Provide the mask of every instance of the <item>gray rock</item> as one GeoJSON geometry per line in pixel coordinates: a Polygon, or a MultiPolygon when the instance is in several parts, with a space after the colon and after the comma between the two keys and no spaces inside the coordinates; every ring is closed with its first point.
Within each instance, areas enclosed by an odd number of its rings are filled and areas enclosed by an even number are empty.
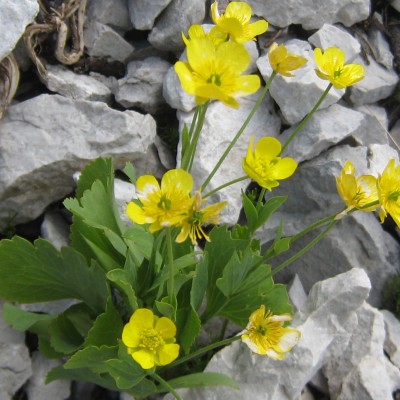
{"type": "Polygon", "coordinates": [[[13,50],[21,36],[22,36],[25,30],[26,26],[33,22],[35,17],[39,10],[39,6],[37,0],[22,0],[18,1],[8,0],[0,0],[0,7],[1,11],[0,16],[0,25],[2,34],[2,38],[0,42],[0,61],[8,55],[13,50]]]}
{"type": "Polygon", "coordinates": [[[325,50],[329,47],[333,46],[339,48],[345,53],[347,62],[351,62],[354,58],[360,54],[361,48],[359,41],[354,38],[351,34],[347,32],[344,28],[339,25],[324,24],[320,29],[308,38],[308,40],[314,47],[318,47],[325,50]]]}
{"type": "Polygon", "coordinates": [[[398,74],[392,69],[387,69],[370,57],[369,60],[369,65],[366,65],[360,57],[353,62],[363,64],[365,71],[365,76],[366,77],[349,88],[350,92],[350,101],[357,106],[365,104],[371,104],[388,97],[392,94],[399,80],[398,74]]]}
{"type": "Polygon", "coordinates": [[[41,235],[43,238],[48,240],[60,251],[61,247],[69,245],[69,225],[63,217],[58,213],[53,211],[49,211],[45,213],[43,222],[41,226],[41,235]]]}
{"type": "Polygon", "coordinates": [[[335,0],[323,3],[318,0],[302,0],[294,2],[290,0],[274,1],[276,0],[249,0],[248,3],[252,8],[255,15],[261,16],[268,20],[271,24],[280,27],[285,27],[294,24],[301,24],[305,30],[320,29],[324,23],[334,24],[335,23],[341,23],[346,26],[351,26],[368,18],[370,11],[370,2],[367,0],[335,0]]]}
{"type": "Polygon", "coordinates": [[[144,0],[127,0],[128,4],[129,12],[130,19],[135,29],[142,30],[149,30],[153,28],[154,23],[156,19],[160,14],[171,2],[171,0],[152,0],[151,2],[144,0]]]}
{"type": "Polygon", "coordinates": [[[146,112],[153,114],[157,113],[165,104],[162,94],[163,83],[164,77],[171,65],[169,62],[157,57],[151,57],[141,61],[131,61],[127,67],[127,75],[118,81],[118,85],[115,91],[115,98],[117,102],[126,108],[136,107],[146,112]]]}
{"type": "Polygon", "coordinates": [[[296,274],[293,279],[289,284],[287,288],[290,299],[293,306],[296,311],[300,310],[304,310],[307,300],[307,295],[302,284],[300,279],[298,275],[296,274]]]}
{"type": "Polygon", "coordinates": [[[108,0],[89,0],[86,15],[86,19],[91,21],[95,20],[101,23],[109,26],[117,30],[123,32],[131,30],[133,27],[129,17],[127,0],[114,0],[111,2],[108,0]]]}
{"type": "Polygon", "coordinates": [[[389,142],[391,146],[399,151],[400,151],[400,120],[398,120],[394,125],[390,131],[389,136],[389,142]]]}
{"type": "Polygon", "coordinates": [[[170,4],[157,21],[154,26],[148,37],[148,41],[156,48],[162,50],[180,52],[184,47],[184,43],[181,36],[182,31],[186,33],[191,24],[201,24],[205,16],[205,0],[172,0],[170,4]]]}
{"type": "Polygon", "coordinates": [[[371,286],[367,276],[363,270],[354,268],[346,273],[318,283],[314,286],[309,295],[304,312],[296,313],[292,326],[301,331],[301,339],[284,360],[275,361],[267,357],[251,354],[250,350],[239,341],[233,343],[214,355],[205,371],[223,373],[228,375],[240,385],[238,390],[219,386],[211,388],[193,389],[182,393],[182,399],[187,400],[226,400],[234,398],[240,398],[244,400],[290,400],[299,399],[301,392],[308,381],[314,376],[316,372],[332,358],[342,353],[346,347],[357,324],[356,311],[367,297],[371,286]]]}
{"type": "Polygon", "coordinates": [[[396,367],[400,368],[400,322],[398,318],[394,314],[387,310],[382,310],[380,311],[382,314],[384,319],[386,336],[385,335],[384,348],[385,352],[387,353],[391,361],[396,367]]]}
{"type": "Polygon", "coordinates": [[[391,6],[399,12],[400,12],[400,0],[392,0],[390,3],[391,6]]]}
{"type": "Polygon", "coordinates": [[[26,386],[26,390],[29,400],[63,400],[69,398],[70,394],[70,382],[65,380],[56,380],[46,384],[45,382],[48,372],[53,368],[62,364],[62,361],[58,360],[51,360],[44,357],[38,352],[34,352],[32,358],[32,367],[33,373],[26,386]]]}
{"type": "Polygon", "coordinates": [[[98,57],[102,57],[113,60],[124,62],[134,52],[134,47],[129,43],[114,29],[102,23],[91,20],[84,30],[84,40],[87,51],[90,56],[98,57]]]}
{"type": "MultiPolygon", "coordinates": [[[[240,99],[240,108],[236,110],[225,106],[220,102],[211,103],[208,108],[202,132],[199,141],[193,167],[191,172],[198,188],[204,182],[231,141],[247,117],[258,98],[258,94],[240,99]]],[[[255,135],[255,141],[264,136],[274,136],[280,129],[280,120],[275,113],[270,97],[266,97],[249,124],[211,182],[204,192],[204,194],[230,181],[245,175],[242,169],[242,160],[246,154],[250,135],[255,135]]],[[[215,201],[228,201],[228,205],[223,211],[221,220],[225,223],[232,224],[236,223],[241,209],[241,190],[246,188],[250,180],[245,180],[223,189],[211,197],[215,201]]],[[[189,129],[194,113],[177,112],[181,131],[185,123],[189,129]]]]}
{"type": "Polygon", "coordinates": [[[0,300],[0,378],[0,398],[3,400],[11,400],[12,396],[22,387],[32,374],[31,362],[29,355],[29,351],[25,344],[25,336],[22,332],[17,332],[12,329],[4,322],[3,315],[3,306],[4,302],[0,300]]]}
{"type": "Polygon", "coordinates": [[[80,170],[87,162],[100,156],[113,157],[116,169],[123,167],[127,161],[133,162],[140,173],[156,170],[160,164],[153,144],[156,133],[156,123],[150,115],[142,115],[133,111],[118,112],[99,102],[75,101],[56,95],[42,95],[10,107],[0,125],[0,147],[1,151],[0,162],[2,173],[0,183],[0,210],[1,229],[4,229],[6,223],[19,223],[28,221],[40,215],[47,205],[66,196],[73,190],[74,184],[72,176],[74,172],[80,170]]]}
{"type": "MultiPolygon", "coordinates": [[[[372,47],[376,61],[385,67],[389,69],[393,68],[393,59],[394,57],[391,51],[390,46],[387,39],[383,33],[377,27],[372,24],[368,36],[369,42],[372,47]]],[[[381,15],[375,12],[372,17],[379,23],[383,25],[383,20],[381,15]]]]}
{"type": "Polygon", "coordinates": [[[102,101],[110,104],[112,97],[111,89],[98,80],[90,76],[77,74],[62,65],[47,65],[47,74],[45,84],[49,90],[75,100],[83,100],[102,101]]]}
{"type": "Polygon", "coordinates": [[[132,221],[128,217],[126,213],[126,206],[132,199],[137,198],[135,186],[132,183],[124,181],[120,179],[116,178],[114,181],[114,190],[115,198],[121,219],[127,224],[132,224],[132,221]]]}
{"type": "MultiPolygon", "coordinates": [[[[294,71],[294,77],[285,77],[278,74],[274,79],[270,88],[270,94],[279,106],[285,120],[291,125],[301,121],[313,108],[325,90],[328,85],[327,81],[320,79],[315,72],[315,65],[313,52],[309,43],[301,40],[294,39],[287,42],[285,44],[289,52],[305,57],[309,61],[304,66],[294,71]]],[[[332,88],[320,107],[321,110],[337,102],[344,95],[344,90],[339,90],[332,88]]],[[[263,56],[258,59],[257,64],[259,70],[265,81],[267,81],[272,73],[272,69],[266,56],[263,56]]]]}

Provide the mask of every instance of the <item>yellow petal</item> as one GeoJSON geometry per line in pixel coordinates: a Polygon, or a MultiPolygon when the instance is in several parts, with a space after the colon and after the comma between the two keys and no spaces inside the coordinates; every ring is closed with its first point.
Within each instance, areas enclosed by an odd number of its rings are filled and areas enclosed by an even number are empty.
{"type": "Polygon", "coordinates": [[[215,48],[212,42],[209,38],[194,38],[188,43],[186,48],[187,52],[187,57],[191,68],[202,76],[203,78],[208,79],[212,72],[205,68],[208,64],[212,64],[212,62],[215,58],[215,48]],[[207,61],[207,63],[204,62],[207,61]]]}
{"type": "Polygon", "coordinates": [[[144,213],[143,209],[140,206],[133,202],[129,202],[127,206],[126,211],[128,217],[134,222],[138,224],[146,224],[154,222],[155,218],[151,217],[144,213]]]}
{"type": "Polygon", "coordinates": [[[175,337],[176,333],[176,327],[174,323],[170,319],[165,317],[161,317],[157,322],[155,328],[160,334],[161,335],[163,339],[171,339],[175,337]]]}
{"type": "Polygon", "coordinates": [[[192,72],[189,67],[189,64],[186,62],[179,61],[175,63],[174,69],[179,79],[183,89],[190,94],[194,95],[196,86],[194,81],[192,72]]]}
{"type": "Polygon", "coordinates": [[[129,323],[135,325],[138,329],[142,330],[143,329],[152,328],[154,324],[154,315],[152,311],[148,309],[144,308],[140,308],[135,311],[131,317],[129,323]]]}
{"type": "Polygon", "coordinates": [[[263,158],[269,160],[271,160],[279,155],[281,151],[281,143],[276,138],[272,137],[262,137],[257,143],[255,149],[255,158],[263,158]]]}
{"type": "Polygon", "coordinates": [[[224,16],[227,18],[236,18],[240,20],[244,23],[248,23],[249,22],[252,15],[252,10],[250,6],[246,3],[244,2],[231,2],[227,5],[224,16]]]}
{"type": "Polygon", "coordinates": [[[140,192],[140,197],[142,197],[146,198],[148,193],[150,193],[154,191],[155,190],[159,190],[160,188],[159,184],[157,180],[154,176],[150,175],[143,175],[138,178],[135,185],[137,190],[140,192]]]}
{"type": "Polygon", "coordinates": [[[224,63],[228,64],[236,73],[238,75],[247,69],[250,63],[251,59],[250,55],[244,46],[241,44],[233,42],[225,42],[220,45],[216,50],[216,57],[224,63]]]}
{"type": "Polygon", "coordinates": [[[135,348],[139,346],[141,337],[140,334],[141,332],[135,324],[129,323],[124,326],[122,334],[122,342],[128,347],[135,348]]]}
{"type": "Polygon", "coordinates": [[[185,223],[181,228],[180,232],[175,240],[176,243],[183,243],[187,238],[189,234],[191,226],[189,223],[185,223]]]}
{"type": "Polygon", "coordinates": [[[186,171],[182,169],[173,169],[168,171],[163,175],[161,183],[161,188],[163,192],[167,192],[172,191],[178,189],[184,192],[190,193],[193,187],[193,179],[191,175],[186,171]]]}
{"type": "Polygon", "coordinates": [[[239,76],[236,80],[236,91],[235,96],[239,97],[257,92],[257,91],[260,87],[261,84],[259,76],[255,75],[242,75],[244,76],[239,76]]]}
{"type": "Polygon", "coordinates": [[[268,29],[269,23],[265,20],[259,20],[246,26],[244,30],[245,32],[245,37],[246,35],[249,39],[262,34],[266,32],[268,29]]]}
{"type": "Polygon", "coordinates": [[[218,9],[218,3],[216,0],[211,6],[211,16],[214,23],[217,24],[220,19],[220,15],[218,9]]]}
{"type": "Polygon", "coordinates": [[[144,369],[150,369],[154,367],[155,366],[154,353],[153,353],[146,349],[142,349],[138,351],[133,353],[132,354],[133,359],[144,369]]]}
{"type": "Polygon", "coordinates": [[[298,164],[297,163],[294,159],[287,157],[282,159],[276,164],[274,170],[273,168],[274,173],[274,175],[273,173],[275,179],[285,179],[291,176],[292,176],[296,169],[298,164]]]}
{"type": "Polygon", "coordinates": [[[175,360],[178,357],[179,353],[180,346],[177,344],[167,344],[163,346],[163,347],[158,353],[158,359],[159,363],[161,366],[169,364],[175,360]]]}

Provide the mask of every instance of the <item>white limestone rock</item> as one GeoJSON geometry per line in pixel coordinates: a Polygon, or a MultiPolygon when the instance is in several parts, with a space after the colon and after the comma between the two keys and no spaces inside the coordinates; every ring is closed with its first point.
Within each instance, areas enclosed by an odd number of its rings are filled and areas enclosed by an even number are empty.
{"type": "Polygon", "coordinates": [[[8,55],[13,50],[21,36],[22,36],[26,28],[26,26],[33,22],[39,10],[39,6],[37,0],[21,0],[17,1],[11,0],[0,0],[0,24],[1,30],[0,51],[0,61],[8,55]]]}
{"type": "Polygon", "coordinates": [[[171,0],[153,0],[150,2],[147,0],[127,0],[129,12],[130,19],[135,29],[140,30],[149,30],[153,28],[155,20],[161,13],[171,2],[171,0]]]}
{"type": "Polygon", "coordinates": [[[394,314],[387,310],[381,310],[381,315],[382,313],[384,319],[386,336],[385,335],[384,350],[388,355],[392,363],[398,368],[400,368],[400,322],[398,318],[394,314]]]}
{"type": "Polygon", "coordinates": [[[30,360],[29,351],[25,344],[25,335],[21,332],[13,331],[5,322],[3,318],[3,309],[4,301],[0,300],[0,379],[0,398],[3,400],[11,400],[12,396],[22,387],[32,374],[31,362],[30,360]]]}
{"type": "Polygon", "coordinates": [[[182,399],[187,400],[227,400],[239,398],[245,400],[298,400],[304,387],[321,367],[344,351],[357,325],[356,311],[368,296],[371,285],[366,274],[363,270],[355,268],[347,272],[318,283],[311,290],[304,310],[300,313],[296,313],[292,326],[301,331],[301,339],[285,359],[277,361],[264,356],[252,355],[249,349],[241,342],[237,341],[215,354],[207,366],[206,371],[227,374],[239,384],[239,390],[219,386],[211,388],[192,389],[182,393],[182,399]]]}
{"type": "Polygon", "coordinates": [[[293,279],[289,284],[287,288],[288,289],[288,293],[292,304],[296,312],[297,311],[304,310],[307,300],[307,295],[305,291],[301,281],[298,275],[296,274],[293,279]]]}
{"type": "Polygon", "coordinates": [[[390,4],[393,8],[399,12],[400,12],[400,0],[392,0],[390,3],[390,4]]]}
{"type": "MultiPolygon", "coordinates": [[[[369,42],[373,49],[375,58],[377,62],[382,65],[388,69],[393,69],[393,61],[394,57],[391,51],[389,43],[383,32],[378,29],[378,28],[371,23],[371,28],[368,33],[369,42]]],[[[372,17],[373,18],[383,25],[383,20],[381,15],[375,12],[372,17]]]]}
{"type": "Polygon", "coordinates": [[[91,160],[101,156],[113,158],[116,168],[122,168],[128,160],[135,164],[139,174],[157,170],[159,162],[154,145],[156,126],[154,119],[149,115],[143,115],[133,111],[120,112],[112,109],[102,102],[76,101],[57,95],[48,95],[44,94],[10,107],[0,125],[0,163],[2,172],[0,180],[0,228],[4,229],[6,222],[16,224],[28,221],[39,216],[50,203],[63,198],[72,191],[75,185],[72,176],[74,172],[79,170],[91,160]]]}
{"type": "Polygon", "coordinates": [[[90,76],[77,74],[59,63],[58,65],[48,65],[47,70],[48,72],[44,83],[50,91],[54,92],[75,100],[81,100],[102,101],[110,104],[112,97],[111,89],[98,80],[90,76]]]}
{"type": "Polygon", "coordinates": [[[112,2],[108,0],[89,0],[88,2],[86,14],[86,19],[91,21],[94,20],[101,23],[109,26],[120,32],[125,32],[131,30],[133,27],[129,17],[128,6],[126,0],[113,0],[112,2]]]}
{"type": "MultiPolygon", "coordinates": [[[[194,178],[196,187],[201,185],[209,175],[219,159],[247,117],[258,97],[258,93],[251,96],[240,99],[240,109],[233,109],[224,105],[220,102],[214,102],[209,105],[201,135],[199,141],[193,167],[191,172],[194,178]]],[[[255,143],[260,137],[273,135],[280,131],[280,118],[275,114],[270,97],[266,97],[249,124],[209,185],[204,193],[208,192],[232,180],[245,175],[242,169],[242,160],[246,154],[250,135],[255,135],[255,143]]],[[[223,189],[211,197],[215,201],[228,201],[228,206],[222,211],[221,223],[236,224],[241,208],[241,190],[246,188],[250,180],[245,180],[223,189]]],[[[194,112],[189,113],[177,112],[181,131],[184,124],[189,128],[194,112]]]]}
{"type": "Polygon", "coordinates": [[[50,241],[58,251],[61,247],[69,245],[69,231],[70,233],[69,225],[65,219],[63,218],[61,214],[53,211],[49,211],[45,213],[43,222],[41,225],[41,237],[50,241]]]}
{"type": "MultiPolygon", "coordinates": [[[[285,43],[289,52],[305,57],[309,61],[304,66],[294,71],[294,77],[286,77],[278,74],[274,79],[270,87],[270,95],[276,101],[285,120],[291,125],[301,121],[313,108],[325,90],[328,85],[327,81],[320,79],[315,72],[315,65],[313,52],[309,43],[298,39],[293,39],[285,43]]],[[[344,95],[344,90],[340,90],[332,88],[319,109],[323,109],[337,102],[344,95]]],[[[262,56],[257,61],[258,69],[266,82],[272,73],[272,69],[266,56],[262,56]]]]}
{"type": "Polygon", "coordinates": [[[349,88],[350,93],[349,100],[356,106],[375,103],[390,96],[393,92],[399,80],[398,74],[392,69],[388,69],[377,63],[371,56],[369,59],[369,65],[366,65],[361,58],[357,58],[354,62],[363,65],[365,70],[365,76],[366,77],[349,88]]]}
{"type": "Polygon", "coordinates": [[[163,99],[162,92],[164,77],[171,66],[170,63],[158,57],[150,57],[140,61],[132,61],[128,63],[126,76],[118,81],[118,85],[115,91],[115,98],[117,102],[126,108],[136,107],[151,114],[157,113],[165,104],[165,100],[163,99]]]}
{"type": "Polygon", "coordinates": [[[342,27],[338,25],[324,24],[320,29],[308,38],[309,43],[310,43],[315,47],[325,50],[329,47],[336,47],[341,49],[345,53],[346,57],[346,62],[351,62],[355,57],[359,55],[361,50],[361,46],[358,40],[356,39],[342,27]]]}
{"type": "Polygon", "coordinates": [[[71,393],[70,387],[71,383],[65,380],[56,380],[47,384],[45,383],[46,377],[52,368],[57,367],[63,363],[59,360],[53,360],[45,358],[40,352],[34,352],[32,358],[32,367],[33,373],[26,386],[26,390],[29,400],[64,400],[69,398],[71,393]]]}
{"type": "Polygon", "coordinates": [[[341,23],[346,26],[351,26],[368,18],[370,11],[370,2],[367,0],[334,0],[327,2],[322,2],[319,0],[301,0],[293,2],[292,0],[283,0],[279,1],[273,0],[249,0],[248,3],[252,8],[255,15],[261,16],[268,20],[273,26],[284,27],[294,24],[301,24],[305,30],[320,29],[324,23],[334,24],[341,23]]]}
{"type": "Polygon", "coordinates": [[[205,0],[172,0],[169,5],[156,22],[148,37],[148,41],[156,48],[162,50],[180,52],[184,47],[184,43],[181,36],[182,31],[186,33],[191,24],[201,24],[205,16],[205,0]]]}
{"type": "Polygon", "coordinates": [[[126,206],[132,199],[137,198],[136,193],[136,188],[132,183],[116,178],[114,180],[114,190],[115,198],[117,205],[122,221],[131,226],[132,222],[128,217],[126,213],[126,206]]]}
{"type": "MultiPolygon", "coordinates": [[[[343,141],[351,139],[357,144],[366,146],[373,143],[384,144],[388,143],[384,128],[380,124],[373,115],[367,114],[338,104],[334,104],[329,107],[318,111],[313,115],[305,126],[297,135],[289,145],[285,153],[299,162],[315,158],[323,152],[343,141]]],[[[297,124],[282,133],[280,140],[284,143],[297,126],[297,124]]]]}
{"type": "Polygon", "coordinates": [[[89,55],[95,57],[102,57],[113,60],[124,62],[131,56],[135,48],[129,43],[115,30],[109,26],[93,20],[88,23],[84,30],[84,38],[85,46],[89,55]]]}

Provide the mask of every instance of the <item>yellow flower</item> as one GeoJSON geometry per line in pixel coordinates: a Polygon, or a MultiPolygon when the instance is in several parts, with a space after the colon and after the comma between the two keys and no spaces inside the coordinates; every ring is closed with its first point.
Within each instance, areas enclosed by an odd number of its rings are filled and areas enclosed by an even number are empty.
{"type": "Polygon", "coordinates": [[[297,163],[294,159],[287,157],[283,158],[279,157],[281,150],[281,143],[276,139],[272,137],[265,137],[260,139],[257,143],[253,154],[253,146],[254,138],[253,135],[250,139],[246,156],[243,160],[243,164],[242,165],[245,172],[250,178],[257,182],[260,186],[269,190],[279,185],[278,181],[290,177],[295,171],[297,167],[297,163]]]}
{"type": "Polygon", "coordinates": [[[124,327],[122,334],[122,341],[127,348],[128,352],[137,363],[144,369],[150,369],[156,366],[164,366],[174,361],[179,356],[179,345],[175,344],[176,326],[169,318],[165,317],[160,318],[154,315],[152,311],[148,309],[143,308],[135,310],[129,321],[124,327]]]}
{"type": "Polygon", "coordinates": [[[254,39],[257,36],[267,31],[268,27],[268,22],[264,20],[260,20],[253,23],[249,23],[252,15],[252,10],[250,6],[243,2],[230,2],[227,6],[224,14],[220,15],[218,9],[218,4],[216,0],[211,6],[211,14],[213,22],[217,25],[219,29],[229,36],[231,40],[242,44],[254,39]]]}
{"type": "Polygon", "coordinates": [[[400,165],[396,165],[395,159],[391,159],[383,172],[378,178],[378,184],[377,182],[380,205],[381,207],[379,215],[382,223],[389,213],[399,228],[400,226],[400,165]]]}
{"type": "Polygon", "coordinates": [[[156,178],[151,175],[145,175],[138,178],[136,184],[138,195],[141,205],[131,202],[127,205],[127,216],[134,222],[138,224],[150,224],[149,228],[150,232],[155,232],[165,227],[178,225],[185,217],[185,213],[191,203],[190,193],[193,186],[193,179],[189,173],[181,169],[174,169],[166,172],[162,178],[160,186],[156,178]]]}
{"type": "Polygon", "coordinates": [[[277,43],[273,43],[270,48],[268,52],[269,61],[271,66],[274,71],[280,74],[289,77],[295,76],[289,72],[295,70],[307,63],[307,59],[301,56],[296,55],[288,52],[286,48],[283,44],[279,45],[277,43]]]}
{"type": "Polygon", "coordinates": [[[200,38],[209,38],[213,42],[214,46],[217,46],[226,40],[226,35],[219,29],[216,26],[211,29],[209,33],[205,33],[203,26],[198,24],[194,24],[189,27],[188,33],[189,39],[182,33],[182,38],[186,46],[190,41],[191,39],[200,38]]]}
{"type": "Polygon", "coordinates": [[[328,80],[332,83],[335,88],[341,89],[350,86],[364,78],[364,69],[362,65],[356,64],[349,64],[345,65],[345,55],[343,51],[335,47],[330,47],[323,53],[319,47],[314,50],[314,55],[317,66],[316,73],[321,79],[328,80]]]}
{"type": "Polygon", "coordinates": [[[240,97],[256,92],[260,86],[260,78],[256,75],[240,75],[248,66],[250,62],[250,56],[244,46],[233,42],[225,42],[216,47],[213,42],[209,37],[193,38],[186,44],[188,62],[178,61],[175,65],[175,70],[185,91],[192,95],[196,96],[196,103],[201,104],[210,99],[220,100],[226,105],[237,108],[239,104],[234,96],[240,97]]]}
{"type": "Polygon", "coordinates": [[[197,244],[197,239],[203,238],[208,241],[210,241],[209,237],[204,231],[201,226],[211,224],[215,225],[219,224],[219,215],[222,210],[227,204],[227,202],[219,202],[201,209],[200,208],[202,201],[201,195],[199,191],[196,191],[193,201],[185,219],[182,223],[181,231],[176,239],[177,244],[185,241],[189,235],[193,245],[197,244]]]}
{"type": "Polygon", "coordinates": [[[378,207],[378,204],[365,207],[365,206],[378,200],[377,179],[371,175],[362,175],[357,178],[355,176],[356,171],[354,166],[350,161],[346,161],[340,176],[336,177],[335,176],[337,189],[340,196],[344,201],[348,208],[346,212],[354,208],[356,208],[366,212],[373,211],[378,207]]]}
{"type": "Polygon", "coordinates": [[[253,312],[249,318],[249,322],[244,332],[241,336],[242,341],[255,353],[268,356],[277,360],[283,359],[286,353],[292,349],[298,342],[301,334],[298,330],[286,327],[283,327],[284,323],[291,320],[291,316],[287,314],[279,315],[273,315],[271,311],[266,311],[265,306],[261,304],[261,307],[253,312]]]}

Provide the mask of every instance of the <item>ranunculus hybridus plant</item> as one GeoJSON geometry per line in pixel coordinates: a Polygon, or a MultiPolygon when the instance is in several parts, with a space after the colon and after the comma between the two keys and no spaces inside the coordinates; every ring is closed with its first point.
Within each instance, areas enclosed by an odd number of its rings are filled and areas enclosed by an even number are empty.
{"type": "Polygon", "coordinates": [[[227,376],[204,371],[203,359],[208,359],[216,349],[240,339],[255,356],[266,356],[276,360],[291,356],[290,352],[301,338],[301,330],[289,326],[293,312],[285,285],[275,283],[273,277],[312,246],[342,218],[355,211],[371,212],[378,210],[382,221],[390,215],[400,227],[400,166],[393,159],[379,176],[363,175],[356,177],[354,165],[348,160],[336,180],[337,190],[344,203],[344,208],[304,229],[293,237],[285,237],[280,227],[270,248],[263,249],[255,234],[287,199],[283,196],[273,197],[273,190],[284,180],[288,185],[299,164],[295,159],[285,155],[290,143],[318,108],[332,87],[345,88],[362,79],[365,72],[360,64],[345,64],[345,54],[338,48],[315,49],[316,72],[319,78],[329,81],[325,91],[312,110],[298,125],[283,144],[279,139],[279,132],[245,132],[246,127],[265,97],[277,73],[294,80],[294,72],[306,63],[305,57],[288,52],[284,44],[272,44],[266,56],[271,66],[272,74],[263,87],[257,74],[245,74],[251,58],[243,44],[268,30],[268,23],[264,20],[251,21],[252,8],[244,2],[230,2],[222,13],[215,1],[210,8],[215,26],[206,31],[201,25],[194,25],[182,34],[187,59],[175,62],[175,70],[184,91],[195,97],[197,105],[191,126],[182,128],[180,165],[159,177],[148,174],[137,177],[133,166],[129,162],[123,171],[136,187],[136,194],[126,206],[127,219],[121,218],[114,197],[114,170],[110,159],[99,158],[83,168],[74,198],[65,199],[64,205],[72,213],[71,244],[58,251],[48,241],[41,239],[31,243],[18,236],[0,241],[0,297],[10,302],[27,303],[75,299],[64,311],[53,315],[25,311],[8,302],[4,308],[4,319],[16,329],[30,331],[38,336],[39,349],[48,357],[61,359],[63,364],[49,372],[47,382],[57,379],[89,381],[115,391],[123,391],[140,400],[158,393],[169,392],[180,400],[179,388],[220,384],[235,387],[235,382],[227,376]],[[240,98],[258,92],[258,97],[250,114],[220,157],[204,182],[196,182],[190,172],[198,161],[196,150],[210,102],[219,101],[229,107],[238,108],[240,98]],[[258,186],[258,194],[242,192],[244,223],[230,227],[222,224],[224,212],[229,212],[229,201],[212,201],[221,189],[243,180],[253,180],[258,186]],[[244,174],[208,192],[207,187],[242,134],[248,135],[248,150],[241,158],[244,174]],[[288,250],[293,242],[327,223],[326,229],[284,262],[277,265],[276,257],[288,250]],[[237,324],[237,333],[228,337],[224,331],[208,336],[203,328],[214,317],[237,324]]]}

